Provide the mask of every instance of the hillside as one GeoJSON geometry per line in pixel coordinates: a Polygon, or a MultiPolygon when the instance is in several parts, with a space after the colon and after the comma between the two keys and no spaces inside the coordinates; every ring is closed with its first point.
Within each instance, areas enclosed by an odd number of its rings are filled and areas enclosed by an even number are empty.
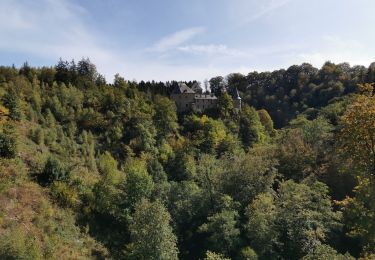
{"type": "MultiPolygon", "coordinates": [[[[169,94],[178,82],[129,82],[117,74],[110,85],[87,58],[76,63],[60,60],[55,67],[34,68],[25,63],[22,68],[0,66],[0,259],[352,259],[356,258],[371,259],[375,258],[375,98],[374,94],[375,66],[366,67],[327,63],[320,69],[304,64],[272,72],[252,72],[245,76],[237,73],[211,79],[208,84],[218,98],[218,107],[204,113],[187,112],[178,114],[169,94]],[[228,93],[238,88],[243,102],[242,110],[235,109],[228,93]]],[[[196,82],[185,82],[190,86],[196,82]]]]}

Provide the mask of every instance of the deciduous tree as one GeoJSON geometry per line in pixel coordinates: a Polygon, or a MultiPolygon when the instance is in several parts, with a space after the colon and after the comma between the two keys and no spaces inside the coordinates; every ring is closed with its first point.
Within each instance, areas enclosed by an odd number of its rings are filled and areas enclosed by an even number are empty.
{"type": "Polygon", "coordinates": [[[170,225],[171,218],[168,212],[159,201],[151,202],[145,199],[141,199],[137,204],[135,208],[135,212],[132,217],[133,219],[130,225],[130,231],[131,243],[128,247],[129,257],[131,259],[141,259],[160,260],[158,259],[173,260],[178,259],[178,255],[177,240],[170,225]]]}

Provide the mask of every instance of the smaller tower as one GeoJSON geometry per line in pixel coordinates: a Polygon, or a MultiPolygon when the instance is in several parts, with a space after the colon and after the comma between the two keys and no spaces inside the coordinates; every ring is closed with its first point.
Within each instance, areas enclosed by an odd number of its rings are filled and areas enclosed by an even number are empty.
{"type": "Polygon", "coordinates": [[[236,87],[233,92],[233,97],[232,95],[233,100],[234,108],[238,110],[241,110],[241,98],[237,89],[236,87]]]}

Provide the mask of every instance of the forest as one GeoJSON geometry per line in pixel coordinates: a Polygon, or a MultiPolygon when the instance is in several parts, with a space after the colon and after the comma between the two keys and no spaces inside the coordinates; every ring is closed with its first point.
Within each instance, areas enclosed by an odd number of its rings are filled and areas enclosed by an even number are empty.
{"type": "MultiPolygon", "coordinates": [[[[161,260],[178,259],[237,260],[274,259],[319,259],[328,260],[375,259],[375,87],[375,62],[368,67],[327,62],[319,69],[307,63],[269,72],[251,72],[246,75],[236,73],[215,77],[203,83],[201,87],[218,95],[218,108],[204,112],[177,113],[175,104],[168,96],[178,82],[130,81],[116,73],[112,83],[108,83],[89,59],[68,62],[60,59],[54,67],[33,67],[26,62],[22,67],[0,66],[0,259],[146,259],[161,260]],[[228,94],[237,88],[242,99],[242,110],[236,110],[228,94]]],[[[186,82],[190,87],[195,81],[186,82]]]]}

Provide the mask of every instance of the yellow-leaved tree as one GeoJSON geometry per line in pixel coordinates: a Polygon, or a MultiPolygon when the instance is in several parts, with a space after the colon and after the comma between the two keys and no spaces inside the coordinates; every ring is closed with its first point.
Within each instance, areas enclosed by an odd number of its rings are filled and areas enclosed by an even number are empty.
{"type": "Polygon", "coordinates": [[[9,110],[5,107],[1,105],[0,106],[0,125],[3,125],[5,121],[6,122],[8,120],[10,113],[9,115],[9,110]]]}
{"type": "Polygon", "coordinates": [[[353,238],[358,241],[362,256],[366,259],[374,259],[375,255],[375,104],[374,85],[368,83],[359,86],[360,93],[349,107],[341,119],[341,129],[339,135],[340,152],[345,155],[352,167],[350,167],[357,175],[358,184],[354,190],[354,197],[350,198],[348,197],[339,203],[342,207],[343,211],[344,219],[348,236],[353,238]]]}
{"type": "Polygon", "coordinates": [[[361,94],[357,96],[353,103],[347,110],[342,119],[342,128],[340,134],[340,145],[341,151],[350,156],[352,161],[359,166],[364,167],[364,169],[369,176],[371,181],[375,181],[375,105],[375,98],[373,84],[367,83],[359,86],[361,94]]]}

